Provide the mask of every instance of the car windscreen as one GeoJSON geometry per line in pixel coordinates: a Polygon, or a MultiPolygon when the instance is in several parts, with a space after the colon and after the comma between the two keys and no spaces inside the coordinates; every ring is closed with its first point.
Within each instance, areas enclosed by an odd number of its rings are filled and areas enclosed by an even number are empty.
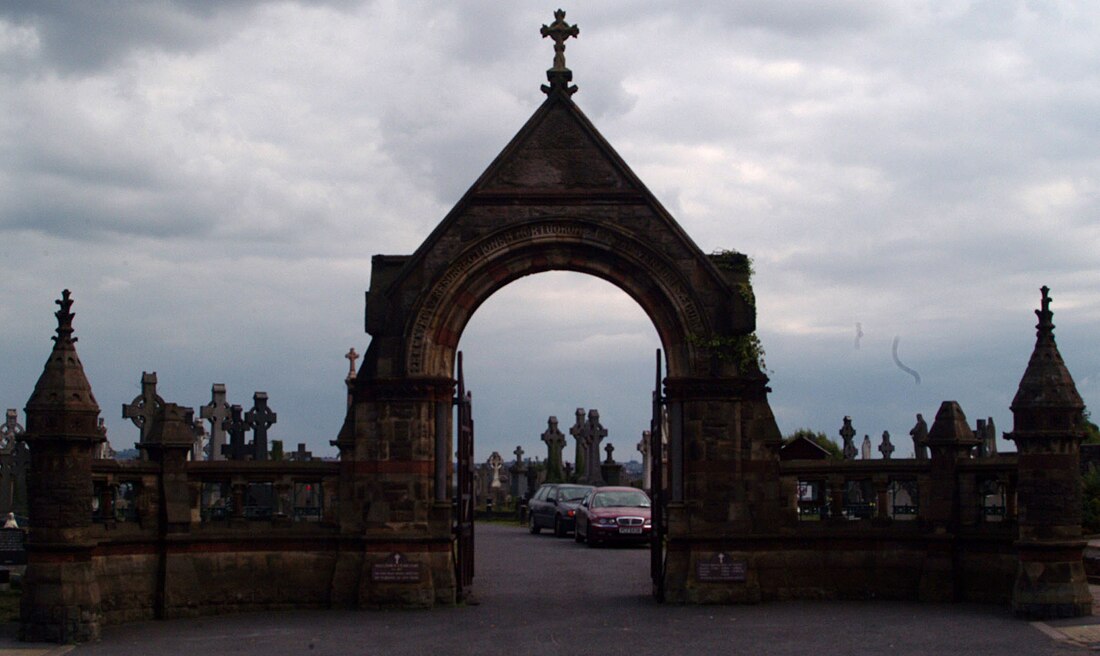
{"type": "Polygon", "coordinates": [[[578,501],[582,499],[591,488],[576,486],[566,486],[559,488],[557,499],[560,501],[578,501]]]}
{"type": "Polygon", "coordinates": [[[594,496],[591,505],[596,508],[619,507],[642,507],[647,508],[651,506],[650,501],[646,495],[640,491],[607,491],[598,493],[594,496]]]}

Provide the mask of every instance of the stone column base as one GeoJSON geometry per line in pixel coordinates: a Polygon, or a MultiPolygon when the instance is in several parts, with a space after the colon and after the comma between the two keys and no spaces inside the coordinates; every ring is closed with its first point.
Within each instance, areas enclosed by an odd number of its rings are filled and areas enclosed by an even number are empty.
{"type": "Polygon", "coordinates": [[[1016,615],[1033,620],[1078,617],[1092,614],[1092,597],[1089,590],[1082,557],[1085,541],[1067,541],[1044,543],[1018,543],[1019,561],[1016,580],[1014,585],[1012,606],[1016,615]]]}

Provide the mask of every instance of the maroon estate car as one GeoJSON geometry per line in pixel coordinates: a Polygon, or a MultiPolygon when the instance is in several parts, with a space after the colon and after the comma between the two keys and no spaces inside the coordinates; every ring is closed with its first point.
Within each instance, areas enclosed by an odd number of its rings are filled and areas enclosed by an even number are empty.
{"type": "Polygon", "coordinates": [[[649,540],[652,528],[651,523],[651,503],[649,497],[641,490],[629,487],[597,487],[588,494],[577,509],[574,535],[577,542],[587,542],[590,547],[609,542],[644,542],[649,540]]]}

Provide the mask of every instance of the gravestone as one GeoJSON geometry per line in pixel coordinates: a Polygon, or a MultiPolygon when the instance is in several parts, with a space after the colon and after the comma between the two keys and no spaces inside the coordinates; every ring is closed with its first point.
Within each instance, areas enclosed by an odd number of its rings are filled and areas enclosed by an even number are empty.
{"type": "Polygon", "coordinates": [[[994,418],[990,417],[985,420],[980,419],[976,421],[977,426],[975,433],[976,437],[980,440],[978,447],[978,457],[982,458],[991,457],[997,455],[996,440],[996,430],[993,419],[994,418]]]}
{"type": "Polygon", "coordinates": [[[249,428],[242,415],[243,411],[241,405],[233,404],[230,408],[230,416],[223,423],[223,429],[227,432],[229,439],[228,444],[223,446],[222,451],[226,458],[233,460],[247,460],[251,453],[246,443],[245,434],[249,428]]]}
{"type": "Polygon", "coordinates": [[[871,459],[872,455],[872,445],[868,435],[865,435],[863,441],[861,445],[861,458],[865,460],[871,459]]]}
{"type": "Polygon", "coordinates": [[[622,484],[622,465],[614,461],[613,456],[614,446],[609,443],[604,448],[606,455],[606,459],[601,465],[601,473],[602,483],[608,485],[618,485],[622,484]]]}
{"type": "Polygon", "coordinates": [[[588,451],[587,437],[585,421],[585,408],[577,408],[575,414],[575,423],[569,430],[570,435],[575,439],[575,459],[572,474],[579,481],[583,481],[586,473],[586,463],[588,451]]]}
{"type": "Polygon", "coordinates": [[[190,455],[191,461],[200,461],[204,459],[208,446],[208,437],[205,428],[201,419],[194,419],[192,410],[189,416],[188,421],[191,427],[191,431],[194,438],[190,455]]]}
{"type": "Polygon", "coordinates": [[[226,421],[230,416],[230,410],[229,405],[226,401],[226,388],[224,384],[214,383],[211,389],[211,402],[200,408],[200,417],[210,422],[210,430],[207,448],[207,456],[209,460],[225,460],[225,453],[226,435],[224,426],[226,421]]]}
{"type": "Polygon", "coordinates": [[[854,444],[854,438],[856,432],[852,425],[852,419],[848,416],[843,417],[843,425],[838,434],[842,437],[843,443],[842,451],[845,460],[850,460],[855,459],[858,451],[854,444]]]}
{"type": "Polygon", "coordinates": [[[142,392],[129,404],[122,404],[122,418],[131,420],[139,429],[139,444],[144,442],[152,425],[153,418],[158,410],[164,403],[163,399],[156,393],[157,381],[156,372],[142,372],[141,385],[142,392]]]}
{"type": "Polygon", "coordinates": [[[882,437],[882,442],[878,448],[878,450],[882,453],[883,459],[890,460],[895,449],[894,445],[890,442],[890,435],[888,431],[884,431],[882,437]]]}
{"type": "Polygon", "coordinates": [[[351,381],[356,378],[355,364],[360,356],[352,346],[344,357],[349,361],[349,370],[345,380],[351,381]]]}
{"type": "Polygon", "coordinates": [[[27,446],[22,440],[25,428],[18,423],[18,415],[16,409],[8,409],[4,424],[0,426],[0,514],[11,512],[24,516],[27,514],[27,473],[29,458],[27,446]]]}
{"type": "Polygon", "coordinates": [[[598,485],[603,482],[601,469],[597,465],[600,461],[599,453],[601,441],[608,435],[608,430],[601,425],[598,409],[590,409],[584,428],[588,450],[586,455],[587,461],[593,465],[587,473],[585,482],[592,485],[598,485]]]}
{"type": "Polygon", "coordinates": [[[357,373],[356,375],[355,365],[360,356],[352,346],[344,357],[349,361],[349,371],[345,379],[345,385],[347,389],[347,402],[349,409],[353,402],[353,391],[357,373]]]}
{"type": "Polygon", "coordinates": [[[253,436],[253,460],[269,460],[267,433],[268,429],[277,422],[277,415],[268,406],[268,396],[266,392],[258,391],[254,393],[254,407],[243,416],[248,429],[252,430],[253,436]]]}
{"type": "Polygon", "coordinates": [[[917,460],[923,461],[928,459],[927,443],[928,435],[928,427],[920,412],[916,416],[917,422],[909,433],[912,437],[914,448],[914,455],[917,460]]]}
{"type": "Polygon", "coordinates": [[[304,443],[298,443],[296,451],[292,452],[288,455],[290,460],[300,462],[308,462],[312,460],[313,456],[311,452],[307,450],[304,443]]]}
{"type": "Polygon", "coordinates": [[[498,452],[493,451],[486,463],[491,471],[491,479],[489,485],[490,490],[495,490],[502,487],[500,476],[500,472],[503,466],[503,459],[498,452]]]}
{"type": "Polygon", "coordinates": [[[94,453],[94,458],[101,460],[109,460],[117,458],[117,454],[108,441],[108,430],[103,417],[98,418],[98,427],[103,438],[103,442],[98,445],[94,453]]]}
{"type": "Polygon", "coordinates": [[[0,528],[0,565],[8,566],[21,565],[26,565],[27,559],[25,544],[25,533],[23,529],[19,528],[0,528]]]}
{"type": "Polygon", "coordinates": [[[512,496],[517,499],[525,498],[527,490],[526,484],[527,482],[526,472],[527,466],[523,459],[524,450],[518,444],[514,452],[515,460],[511,468],[510,489],[512,496]]]}
{"type": "Polygon", "coordinates": [[[566,439],[563,433],[559,430],[556,415],[548,418],[547,430],[541,434],[542,441],[547,445],[548,453],[546,463],[546,482],[563,482],[562,457],[563,450],[566,445],[566,439]]]}

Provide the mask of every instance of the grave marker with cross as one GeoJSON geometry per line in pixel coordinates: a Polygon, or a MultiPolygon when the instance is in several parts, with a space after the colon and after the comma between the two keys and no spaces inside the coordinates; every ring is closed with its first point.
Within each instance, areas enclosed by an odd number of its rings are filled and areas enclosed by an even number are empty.
{"type": "Polygon", "coordinates": [[[510,469],[511,474],[510,479],[510,491],[514,498],[522,498],[526,496],[527,490],[527,479],[526,475],[527,465],[523,458],[524,451],[519,444],[513,452],[516,458],[510,469]]]}
{"type": "Polygon", "coordinates": [[[225,460],[225,455],[224,447],[226,442],[226,437],[224,425],[229,416],[229,405],[226,401],[226,385],[219,383],[214,383],[211,389],[211,402],[206,405],[200,407],[200,417],[210,422],[210,435],[207,450],[208,460],[225,460]]]}
{"type": "Polygon", "coordinates": [[[599,454],[600,444],[608,434],[608,430],[601,425],[598,409],[591,409],[588,413],[588,417],[584,428],[588,450],[587,459],[592,465],[586,473],[586,480],[589,484],[598,485],[602,483],[602,476],[599,465],[599,454]]]}
{"type": "Polygon", "coordinates": [[[142,392],[129,404],[122,404],[122,418],[131,420],[139,429],[139,444],[145,442],[148,432],[152,426],[154,416],[158,409],[164,405],[164,400],[156,393],[157,381],[156,372],[143,372],[141,382],[142,392]]]}
{"type": "Polygon", "coordinates": [[[575,439],[575,459],[573,471],[578,480],[583,480],[582,478],[586,472],[586,459],[588,450],[587,435],[585,428],[585,408],[577,408],[575,414],[575,423],[569,430],[570,435],[575,439]]]}
{"type": "Polygon", "coordinates": [[[557,416],[549,416],[547,430],[541,434],[541,439],[547,445],[548,453],[546,464],[547,482],[563,482],[562,457],[563,450],[566,445],[565,435],[559,430],[557,416]]]}
{"type": "Polygon", "coordinates": [[[853,426],[851,417],[845,416],[843,419],[843,425],[838,434],[842,437],[843,443],[842,451],[845,460],[854,460],[859,451],[855,446],[853,440],[856,434],[856,432],[853,426]]]}
{"type": "Polygon", "coordinates": [[[360,356],[352,346],[344,357],[349,361],[349,369],[346,380],[350,381],[356,378],[355,362],[356,363],[360,356]]]}
{"type": "Polygon", "coordinates": [[[256,391],[254,395],[254,406],[245,414],[244,419],[247,426],[253,433],[253,460],[268,460],[267,429],[277,422],[277,415],[268,406],[268,396],[266,392],[256,391]]]}
{"type": "Polygon", "coordinates": [[[240,405],[234,404],[230,408],[230,416],[223,423],[223,428],[228,434],[229,442],[222,447],[223,454],[230,460],[247,460],[249,453],[245,440],[245,433],[249,428],[242,416],[243,409],[240,405]]]}
{"type": "Polygon", "coordinates": [[[313,459],[312,453],[306,449],[304,443],[298,443],[297,450],[289,454],[289,459],[294,461],[303,462],[307,462],[313,459]]]}

